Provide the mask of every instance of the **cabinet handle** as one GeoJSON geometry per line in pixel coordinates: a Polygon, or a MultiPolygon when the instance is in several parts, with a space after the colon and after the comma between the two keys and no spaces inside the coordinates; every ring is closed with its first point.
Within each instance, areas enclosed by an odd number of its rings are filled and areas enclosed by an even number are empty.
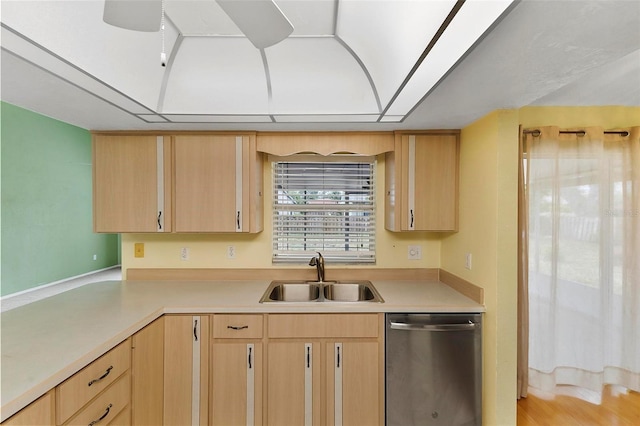
{"type": "Polygon", "coordinates": [[[237,229],[239,230],[241,229],[240,224],[240,211],[237,211],[237,219],[236,217],[237,225],[237,229]]]}
{"type": "Polygon", "coordinates": [[[414,216],[413,209],[411,209],[410,212],[411,219],[410,228],[413,228],[414,220],[414,216]]]}
{"type": "Polygon", "coordinates": [[[237,330],[248,329],[249,327],[248,325],[240,326],[236,326],[228,325],[227,327],[228,329],[237,330]]]}
{"type": "Polygon", "coordinates": [[[249,348],[248,363],[249,369],[252,369],[252,349],[250,346],[249,348]]]}
{"type": "Polygon", "coordinates": [[[157,219],[158,229],[161,230],[162,228],[161,221],[162,211],[159,211],[159,213],[157,219]]]}
{"type": "Polygon", "coordinates": [[[337,346],[337,368],[340,368],[340,346],[337,346]]]}
{"type": "Polygon", "coordinates": [[[307,368],[310,368],[310,346],[307,346],[307,368]]]}
{"type": "Polygon", "coordinates": [[[89,423],[88,426],[93,426],[101,421],[106,417],[108,416],[113,405],[113,404],[110,403],[106,408],[106,410],[104,414],[99,418],[89,423]]]}
{"type": "Polygon", "coordinates": [[[88,386],[92,386],[93,384],[98,382],[107,377],[110,373],[110,372],[113,368],[113,366],[109,366],[106,371],[103,375],[96,379],[91,380],[88,384],[88,386]]]}
{"type": "Polygon", "coordinates": [[[194,320],[194,327],[193,332],[195,341],[198,341],[197,330],[198,319],[194,320]]]}

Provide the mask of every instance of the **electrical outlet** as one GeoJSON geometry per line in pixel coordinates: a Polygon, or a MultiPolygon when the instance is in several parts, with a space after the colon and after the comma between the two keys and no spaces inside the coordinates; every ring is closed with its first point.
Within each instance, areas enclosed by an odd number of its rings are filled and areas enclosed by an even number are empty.
{"type": "Polygon", "coordinates": [[[182,261],[186,261],[189,260],[189,248],[185,247],[182,247],[180,251],[180,257],[182,261]]]}
{"type": "Polygon", "coordinates": [[[420,260],[421,258],[421,248],[423,248],[419,245],[410,245],[412,246],[408,246],[408,259],[411,260],[420,260]]]}
{"type": "Polygon", "coordinates": [[[472,268],[472,254],[470,253],[466,253],[465,260],[465,268],[471,270],[472,268]]]}
{"type": "Polygon", "coordinates": [[[229,245],[227,248],[227,258],[230,259],[234,259],[236,256],[236,250],[234,245],[229,245]]]}

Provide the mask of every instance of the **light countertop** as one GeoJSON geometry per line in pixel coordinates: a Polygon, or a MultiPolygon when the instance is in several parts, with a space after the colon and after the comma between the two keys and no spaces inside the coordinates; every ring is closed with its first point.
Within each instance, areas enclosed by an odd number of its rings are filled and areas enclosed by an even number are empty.
{"type": "Polygon", "coordinates": [[[6,419],[163,314],[172,313],[342,313],[365,312],[484,312],[483,306],[457,292],[447,285],[437,281],[372,281],[386,303],[307,302],[303,303],[258,303],[270,281],[165,281],[161,282],[139,281],[107,281],[87,285],[0,314],[1,340],[1,422],[6,419]]]}

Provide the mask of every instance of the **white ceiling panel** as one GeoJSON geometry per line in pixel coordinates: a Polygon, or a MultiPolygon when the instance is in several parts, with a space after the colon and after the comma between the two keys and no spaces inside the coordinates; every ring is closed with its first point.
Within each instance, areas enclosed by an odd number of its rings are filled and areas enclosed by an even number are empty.
{"type": "Polygon", "coordinates": [[[145,129],[145,122],[124,110],[76,86],[72,83],[61,79],[48,71],[35,66],[15,56],[5,50],[1,50],[0,61],[2,68],[0,93],[4,101],[86,129],[145,129]]]}
{"type": "MultiPolygon", "coordinates": [[[[74,1],[59,1],[32,0],[28,1],[2,1],[2,22],[28,39],[59,56],[99,80],[115,88],[148,107],[155,108],[164,70],[160,66],[161,38],[160,33],[141,32],[122,29],[105,24],[102,19],[104,2],[96,0],[74,1]]],[[[167,50],[170,50],[177,34],[168,24],[165,39],[167,50]]]]}
{"type": "Polygon", "coordinates": [[[214,0],[207,1],[203,0],[165,0],[165,11],[167,16],[176,26],[181,34],[186,36],[195,35],[227,35],[242,36],[242,33],[214,0]]]}
{"type": "Polygon", "coordinates": [[[167,82],[166,91],[160,112],[171,114],[266,114],[268,110],[268,89],[262,59],[259,51],[245,38],[224,39],[205,37],[185,37],[176,56],[173,66],[167,69],[167,82]]]}
{"type": "Polygon", "coordinates": [[[269,116],[259,115],[199,115],[195,114],[191,115],[187,114],[165,114],[164,116],[172,122],[177,123],[268,123],[273,122],[269,116]]]}
{"type": "Polygon", "coordinates": [[[340,2],[337,29],[337,34],[357,54],[371,74],[383,106],[389,102],[455,4],[455,0],[429,1],[368,1],[348,0],[340,2]]]}
{"type": "Polygon", "coordinates": [[[167,22],[164,36],[167,67],[161,67],[162,33],[139,32],[112,27],[101,20],[105,0],[2,0],[0,44],[2,51],[0,99],[88,129],[205,130],[380,130],[463,127],[493,110],[534,105],[640,105],[640,0],[517,1],[485,33],[486,25],[476,28],[486,10],[506,0],[468,0],[432,50],[426,48],[457,1],[453,0],[274,0],[295,27],[292,37],[261,51],[253,46],[213,0],[166,0],[167,22]],[[423,52],[428,52],[420,68],[407,79],[423,52]],[[483,39],[460,40],[473,31],[483,39]],[[169,113],[170,121],[165,122],[162,113],[169,113]]]}
{"type": "Polygon", "coordinates": [[[272,114],[342,114],[375,113],[378,109],[374,93],[365,73],[359,64],[343,46],[333,38],[290,38],[266,50],[266,54],[272,86],[272,101],[270,110],[272,114]]]}
{"type": "Polygon", "coordinates": [[[376,122],[379,116],[378,114],[364,114],[356,115],[342,114],[340,115],[278,115],[274,116],[276,122],[287,123],[303,123],[307,122],[318,123],[347,123],[351,122],[355,123],[362,122],[367,122],[371,123],[376,122]]]}
{"type": "Polygon", "coordinates": [[[429,53],[398,96],[393,102],[386,113],[393,115],[406,115],[421,99],[458,61],[511,4],[514,0],[467,0],[429,53]]]}
{"type": "Polygon", "coordinates": [[[336,26],[337,0],[276,0],[276,3],[294,26],[293,36],[305,36],[334,35],[336,26]]]}

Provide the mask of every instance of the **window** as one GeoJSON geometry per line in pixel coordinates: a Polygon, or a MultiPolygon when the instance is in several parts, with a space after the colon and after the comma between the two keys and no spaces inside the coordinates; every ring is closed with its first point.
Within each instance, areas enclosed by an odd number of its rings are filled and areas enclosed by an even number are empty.
{"type": "Polygon", "coordinates": [[[323,161],[313,161],[313,157],[309,156],[297,161],[274,161],[272,165],[273,173],[273,263],[305,261],[320,251],[326,259],[346,263],[375,263],[375,216],[374,159],[370,157],[353,159],[321,157],[323,161]]]}

